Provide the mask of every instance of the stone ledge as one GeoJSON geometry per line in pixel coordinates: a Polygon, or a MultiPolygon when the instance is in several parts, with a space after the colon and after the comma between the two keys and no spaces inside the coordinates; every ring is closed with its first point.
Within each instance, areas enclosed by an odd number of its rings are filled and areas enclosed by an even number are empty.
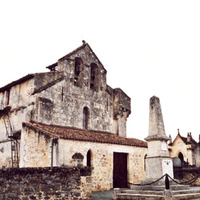
{"type": "Polygon", "coordinates": [[[43,167],[29,167],[27,168],[5,168],[0,170],[0,177],[3,173],[3,175],[7,174],[12,175],[20,175],[25,176],[27,174],[35,174],[48,172],[53,174],[54,173],[62,172],[63,173],[68,173],[74,171],[80,171],[81,175],[83,176],[87,176],[91,174],[91,169],[87,167],[43,167]]]}
{"type": "Polygon", "coordinates": [[[164,141],[168,141],[169,139],[166,135],[160,134],[156,134],[158,135],[151,135],[145,138],[146,141],[153,141],[157,140],[164,141]]]}

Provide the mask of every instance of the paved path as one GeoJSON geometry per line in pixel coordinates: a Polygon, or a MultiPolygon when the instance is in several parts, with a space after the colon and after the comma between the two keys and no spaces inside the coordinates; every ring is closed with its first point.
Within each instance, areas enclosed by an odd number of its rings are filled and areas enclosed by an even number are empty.
{"type": "Polygon", "coordinates": [[[90,200],[112,200],[112,196],[113,190],[108,190],[110,191],[98,192],[94,192],[93,191],[92,196],[90,200]]]}

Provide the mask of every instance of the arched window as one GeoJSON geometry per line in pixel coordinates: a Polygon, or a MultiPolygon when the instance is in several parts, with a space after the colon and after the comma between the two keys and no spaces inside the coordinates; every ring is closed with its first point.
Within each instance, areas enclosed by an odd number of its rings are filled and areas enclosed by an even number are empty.
{"type": "Polygon", "coordinates": [[[89,117],[89,108],[88,107],[84,107],[83,110],[83,127],[84,129],[88,129],[89,117]]]}
{"type": "Polygon", "coordinates": [[[87,167],[91,167],[92,166],[91,161],[92,157],[91,150],[88,150],[87,155],[87,167]]]}
{"type": "Polygon", "coordinates": [[[75,59],[74,74],[74,84],[78,86],[79,84],[78,79],[79,81],[79,76],[81,72],[82,70],[83,72],[83,62],[81,58],[77,57],[75,59]]]}
{"type": "Polygon", "coordinates": [[[98,84],[99,86],[98,79],[99,81],[98,75],[99,73],[98,66],[94,63],[91,64],[91,68],[90,83],[90,88],[96,90],[98,89],[98,84]]]}

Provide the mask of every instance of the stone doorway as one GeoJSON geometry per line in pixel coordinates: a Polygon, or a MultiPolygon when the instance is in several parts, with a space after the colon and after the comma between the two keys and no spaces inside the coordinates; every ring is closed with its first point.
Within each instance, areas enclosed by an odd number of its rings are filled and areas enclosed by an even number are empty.
{"type": "Polygon", "coordinates": [[[183,161],[184,163],[184,157],[182,153],[180,151],[178,155],[178,156],[182,163],[183,161]]]}
{"type": "Polygon", "coordinates": [[[113,188],[127,188],[127,184],[128,180],[127,175],[127,160],[128,154],[126,153],[118,153],[114,152],[113,157],[113,188]]]}

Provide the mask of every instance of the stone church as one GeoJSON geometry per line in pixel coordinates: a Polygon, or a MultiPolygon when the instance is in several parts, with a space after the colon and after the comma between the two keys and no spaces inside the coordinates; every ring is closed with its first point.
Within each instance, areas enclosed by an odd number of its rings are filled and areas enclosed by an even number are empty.
{"type": "Polygon", "coordinates": [[[92,171],[92,191],[107,190],[114,187],[127,187],[127,182],[138,183],[145,177],[144,162],[145,155],[147,151],[147,146],[146,142],[136,139],[126,137],[126,122],[128,117],[131,112],[131,98],[119,88],[114,89],[107,85],[106,78],[107,71],[102,64],[89,45],[83,41],[83,45],[61,58],[55,63],[47,67],[51,71],[42,73],[29,74],[0,88],[0,168],[9,168],[13,167],[17,168],[36,167],[71,166],[81,165],[91,167],[92,171]]]}
{"type": "Polygon", "coordinates": [[[179,129],[178,128],[178,133],[173,142],[171,136],[170,137],[169,145],[168,146],[171,158],[179,158],[181,162],[181,166],[183,167],[192,166],[196,167],[200,167],[200,142],[197,142],[193,139],[192,134],[191,132],[187,133],[187,137],[183,137],[180,133],[179,129]]]}

